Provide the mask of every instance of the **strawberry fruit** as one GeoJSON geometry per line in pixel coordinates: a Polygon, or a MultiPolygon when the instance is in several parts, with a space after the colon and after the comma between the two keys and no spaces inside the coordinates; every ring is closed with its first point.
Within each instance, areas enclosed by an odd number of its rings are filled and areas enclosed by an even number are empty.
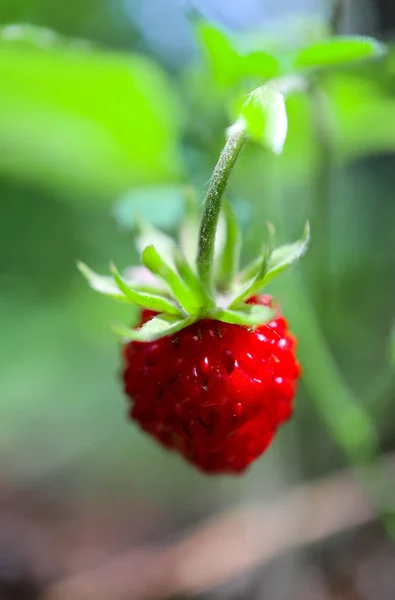
{"type": "Polygon", "coordinates": [[[279,426],[290,418],[300,369],[295,356],[296,340],[289,332],[287,323],[268,295],[260,295],[260,290],[277,275],[303,255],[307,248],[309,237],[308,225],[299,241],[275,249],[273,228],[269,227],[268,239],[260,256],[238,273],[241,235],[230,205],[222,202],[223,192],[237,155],[244,142],[242,133],[235,129],[230,135],[211,180],[199,226],[195,225],[199,215],[195,204],[188,193],[186,219],[180,234],[180,244],[139,219],[140,234],[137,240],[145,269],[133,269],[123,275],[112,265],[112,276],[100,276],[79,262],[80,270],[95,290],[122,301],[142,307],[140,326],[134,328],[122,327],[116,328],[123,338],[123,375],[125,391],[130,400],[130,417],[165,447],[177,451],[189,462],[206,473],[241,473],[269,446],[279,426]],[[223,237],[218,236],[217,227],[222,220],[223,237]]]}
{"type": "MultiPolygon", "coordinates": [[[[125,368],[124,373],[125,391],[131,401],[130,417],[165,447],[178,451],[187,460],[206,473],[240,473],[268,447],[278,427],[292,415],[296,381],[301,371],[294,355],[295,339],[288,333],[286,320],[277,312],[275,319],[252,330],[241,326],[208,319],[200,320],[177,333],[152,342],[131,342],[124,347],[125,368]]],[[[255,297],[250,302],[264,304],[267,297],[255,297]]]]}

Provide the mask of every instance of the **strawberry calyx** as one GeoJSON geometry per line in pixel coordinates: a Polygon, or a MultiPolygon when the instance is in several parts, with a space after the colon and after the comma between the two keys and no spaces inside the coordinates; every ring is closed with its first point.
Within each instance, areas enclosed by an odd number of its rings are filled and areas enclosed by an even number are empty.
{"type": "Polygon", "coordinates": [[[200,319],[212,319],[253,328],[273,318],[273,310],[270,305],[259,305],[248,303],[249,299],[259,293],[275,277],[303,255],[307,249],[309,238],[309,228],[307,224],[300,240],[294,243],[274,248],[274,230],[270,225],[268,239],[259,256],[242,270],[238,271],[241,243],[241,233],[230,205],[226,202],[222,211],[213,268],[214,278],[214,293],[209,292],[198,274],[195,260],[187,258],[188,250],[184,244],[192,241],[185,233],[186,226],[198,230],[191,219],[190,206],[183,224],[179,242],[157,230],[143,220],[139,222],[140,235],[136,238],[139,249],[150,239],[152,243],[144,247],[141,254],[144,269],[131,269],[122,275],[112,262],[110,268],[111,276],[98,275],[82,262],[78,263],[78,268],[94,290],[119,301],[134,304],[157,314],[137,329],[119,326],[114,330],[126,340],[151,341],[177,332],[200,319]]]}
{"type": "Polygon", "coordinates": [[[246,129],[240,120],[228,130],[227,140],[212,175],[200,217],[197,203],[189,188],[186,194],[185,215],[177,241],[142,219],[137,219],[139,233],[136,239],[136,245],[141,254],[143,268],[130,270],[122,275],[113,263],[109,264],[111,275],[103,276],[96,273],[83,263],[78,263],[79,269],[94,290],[120,301],[136,305],[157,314],[135,330],[119,325],[114,329],[127,341],[149,342],[175,333],[202,319],[210,319],[252,328],[270,321],[274,313],[271,306],[249,303],[249,299],[259,293],[274,278],[302,256],[307,250],[310,232],[308,222],[301,237],[297,242],[275,248],[275,228],[269,224],[267,239],[258,257],[239,272],[240,252],[242,243],[240,227],[230,205],[223,198],[228,181],[236,161],[247,140],[246,129]]]}

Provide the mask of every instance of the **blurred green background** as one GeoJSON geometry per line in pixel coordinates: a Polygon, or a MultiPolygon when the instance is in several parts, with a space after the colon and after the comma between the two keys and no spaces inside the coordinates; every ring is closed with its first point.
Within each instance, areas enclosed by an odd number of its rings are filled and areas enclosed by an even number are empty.
{"type": "MultiPolygon", "coordinates": [[[[245,233],[244,261],[250,260],[261,246],[267,219],[275,224],[280,242],[297,239],[307,218],[312,222],[312,242],[307,258],[269,291],[278,297],[298,338],[304,372],[294,419],[282,429],[270,450],[242,479],[205,477],[157,446],[126,419],[126,404],[119,379],[120,347],[109,326],[115,320],[131,321],[131,310],[91,293],[75,268],[77,258],[103,273],[111,258],[123,269],[139,260],[133,246],[133,213],[137,208],[158,225],[174,233],[181,214],[183,185],[193,184],[201,200],[224,140],[224,131],[233,118],[233,99],[253,89],[257,73],[242,73],[229,77],[209,58],[182,2],[95,0],[59,2],[48,0],[1,0],[0,5],[0,192],[1,203],[0,302],[1,326],[0,369],[0,452],[1,484],[29,498],[30,489],[78,512],[80,504],[133,519],[127,540],[158,539],[216,511],[243,502],[264,502],[287,492],[289,487],[395,450],[394,343],[390,340],[395,320],[395,52],[391,48],[385,57],[350,67],[331,68],[314,76],[329,148],[322,147],[311,96],[296,92],[288,99],[289,133],[283,155],[277,158],[254,142],[245,150],[234,173],[228,193],[245,233]]],[[[328,33],[331,2],[213,2],[196,3],[203,17],[232,32],[240,47],[270,51],[286,57],[295,48],[328,33]]],[[[379,3],[350,3],[341,31],[382,35],[379,3]]]]}

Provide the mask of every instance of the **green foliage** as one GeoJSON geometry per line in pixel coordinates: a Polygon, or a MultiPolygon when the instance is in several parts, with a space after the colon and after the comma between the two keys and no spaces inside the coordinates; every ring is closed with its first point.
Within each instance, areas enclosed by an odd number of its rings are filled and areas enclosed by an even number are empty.
{"type": "Polygon", "coordinates": [[[231,38],[218,28],[202,20],[198,20],[195,26],[199,42],[200,41],[215,80],[220,86],[229,86],[234,85],[242,78],[250,78],[264,80],[270,79],[279,73],[279,64],[276,58],[261,50],[257,50],[250,53],[243,53],[236,47],[231,38]]]}
{"type": "Polygon", "coordinates": [[[29,28],[29,44],[3,35],[0,41],[0,172],[59,190],[67,189],[73,193],[107,200],[129,186],[170,179],[179,175],[179,163],[177,146],[179,126],[178,110],[173,93],[161,69],[146,57],[96,51],[80,44],[61,44],[55,35],[51,37],[50,32],[29,28]]]}
{"type": "Polygon", "coordinates": [[[301,68],[316,68],[325,67],[348,63],[363,59],[379,57],[383,55],[385,51],[385,46],[372,38],[356,36],[344,37],[340,36],[326,39],[303,48],[295,54],[295,66],[301,68]]]}
{"type": "MultiPolygon", "coordinates": [[[[175,62],[169,78],[145,41],[111,2],[111,18],[98,0],[59,3],[53,12],[53,0],[9,0],[0,7],[1,22],[26,21],[44,24],[46,29],[20,29],[18,38],[0,40],[0,192],[2,200],[0,271],[2,328],[1,363],[1,451],[6,473],[25,486],[37,477],[47,485],[50,472],[80,477],[78,485],[95,489],[94,501],[99,503],[98,482],[112,490],[111,484],[133,482],[133,495],[155,507],[187,512],[185,499],[195,492],[199,501],[215,487],[149,443],[124,419],[122,391],[118,378],[119,351],[107,328],[110,321],[136,322],[138,312],[130,302],[99,302],[74,273],[75,258],[80,256],[105,271],[109,257],[132,264],[137,260],[129,237],[112,223],[108,206],[126,228],[135,228],[137,212],[155,225],[174,231],[181,213],[181,190],[177,182],[182,154],[187,180],[198,187],[200,201],[219,151],[235,98],[265,83],[268,78],[291,74],[294,69],[308,78],[310,68],[324,96],[333,154],[330,205],[327,212],[329,263],[314,264],[324,238],[314,229],[312,250],[302,263],[302,278],[292,272],[270,283],[270,290],[279,301],[299,341],[298,355],[303,366],[303,383],[299,392],[292,437],[285,430],[264,460],[247,475],[246,489],[254,490],[263,477],[269,489],[281,479],[320,476],[345,463],[333,442],[345,449],[347,461],[358,462],[377,453],[378,442],[393,443],[393,381],[381,388],[382,400],[365,402],[366,391],[395,352],[387,342],[394,316],[394,170],[391,155],[395,148],[394,50],[385,61],[360,63],[362,50],[367,58],[376,56],[375,45],[344,48],[344,40],[313,45],[300,37],[292,50],[282,22],[274,43],[257,31],[255,49],[241,50],[233,38],[213,49],[210,74],[187,64],[188,78],[175,62]],[[325,310],[321,312],[314,295],[317,268],[325,283],[325,310]],[[111,43],[108,49],[80,38],[85,35],[111,43]],[[70,34],[70,38],[51,34],[52,28],[70,34]],[[89,211],[82,197],[90,197],[89,211]],[[122,44],[131,54],[118,51],[122,44]]],[[[249,216],[242,261],[251,261],[241,284],[250,281],[263,261],[252,261],[261,245],[263,224],[270,217],[283,239],[290,239],[321,205],[322,195],[313,188],[313,177],[322,159],[306,90],[286,95],[288,133],[282,156],[277,157],[252,144],[236,168],[228,194],[236,211],[238,201],[248,206],[249,216]]],[[[113,279],[84,270],[93,288],[125,300],[113,279]]],[[[174,257],[174,247],[167,250],[185,287],[194,287],[191,275],[174,257]]],[[[193,218],[183,230],[182,247],[197,234],[193,218]]],[[[239,484],[225,483],[229,501],[239,498],[239,484]]],[[[301,28],[317,40],[321,33],[302,22],[301,28]]],[[[134,276],[122,271],[122,279],[136,290],[134,276]]],[[[159,326],[177,328],[178,319],[171,319],[159,326]]],[[[150,232],[139,248],[155,243],[150,232]]],[[[140,291],[155,294],[156,287],[145,284],[140,291]]],[[[126,340],[133,330],[124,327],[126,340]]]]}

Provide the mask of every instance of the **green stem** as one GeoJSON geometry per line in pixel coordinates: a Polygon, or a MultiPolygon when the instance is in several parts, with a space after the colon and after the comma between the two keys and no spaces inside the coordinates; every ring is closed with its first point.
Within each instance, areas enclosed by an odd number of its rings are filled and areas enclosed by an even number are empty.
{"type": "Polygon", "coordinates": [[[225,145],[221,153],[217,164],[214,170],[209,183],[209,188],[204,202],[199,235],[197,264],[198,272],[202,282],[211,293],[213,286],[213,264],[216,232],[224,193],[229,179],[236,161],[247,139],[244,127],[240,123],[236,123],[231,129],[225,145]]]}

